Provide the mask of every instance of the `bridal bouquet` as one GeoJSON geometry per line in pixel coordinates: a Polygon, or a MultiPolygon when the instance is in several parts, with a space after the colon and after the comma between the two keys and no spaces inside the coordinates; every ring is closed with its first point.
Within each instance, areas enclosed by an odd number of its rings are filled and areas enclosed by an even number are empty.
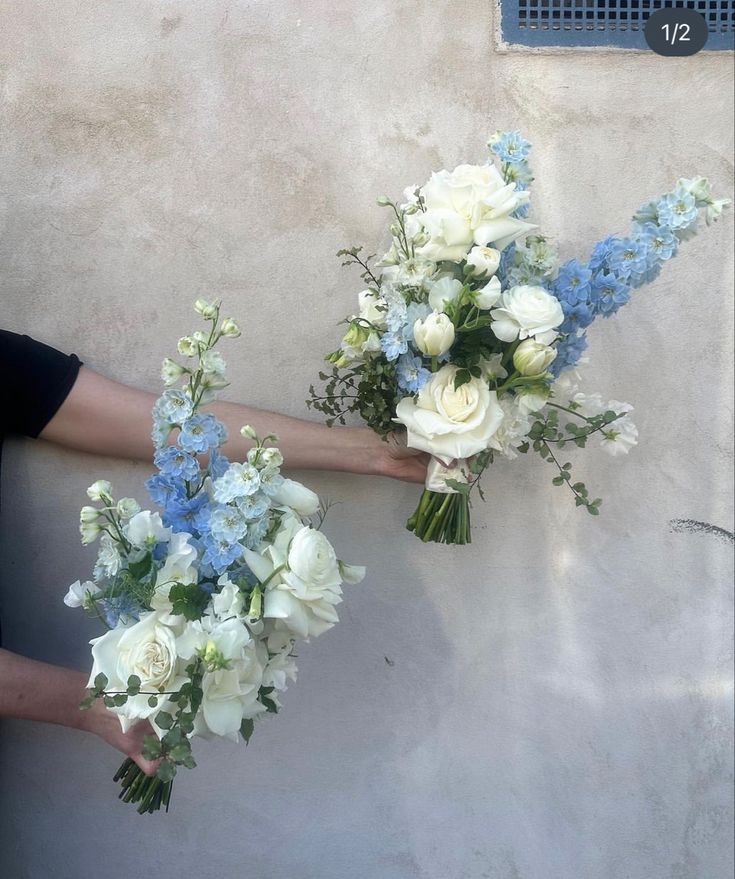
{"type": "Polygon", "coordinates": [[[341,582],[358,583],[365,569],[342,564],[320,528],[326,510],[311,490],[279,474],[283,459],[271,435],[261,440],[250,426],[241,432],[255,442],[244,463],[230,463],[218,449],[227,440],[224,425],[203,409],[225,385],[225,361],[215,347],[222,338],[241,335],[233,319],[219,320],[219,305],[198,300],[195,308],[211,326],[178,341],[183,364],[165,359],[162,374],[166,389],[153,408],[153,435],[157,473],[145,483],[160,512],[143,511],[133,498],[114,499],[110,483],[100,480],[87,490],[94,505],[81,510],[82,543],[101,542],[92,580],[71,585],[64,603],[90,611],[108,630],[92,642],[93,665],[85,708],[98,699],[119,718],[123,731],[141,720],[149,720],[156,735],[146,737],[144,757],[160,761],[155,777],[149,777],[129,758],[116,773],[123,801],[137,803],[140,814],[168,806],[177,767],[195,767],[190,738],[218,736],[249,741],[257,719],[280,708],[280,695],[297,675],[292,651],[297,640],[320,635],[339,620],[334,606],[341,602],[341,582]]]}
{"type": "Polygon", "coordinates": [[[630,405],[579,392],[575,367],[586,347],[585,331],[597,317],[610,317],[631,298],[632,291],[655,279],[682,242],[695,235],[701,211],[708,225],[718,218],[728,201],[713,199],[706,178],[680,179],[672,191],[637,211],[628,237],[610,236],[596,245],[588,262],[571,260],[560,266],[552,245],[527,219],[531,174],[527,157],[531,146],[516,132],[497,133],[488,142],[494,161],[435,172],[424,186],[407,188],[402,204],[383,197],[377,202],[392,212],[390,248],[374,269],[359,247],[338,251],[348,265],[358,265],[365,285],[339,350],[327,356],[333,371],[319,374],[326,387],[322,393],[311,387],[309,404],[327,416],[328,425],[355,411],[381,436],[405,427],[408,446],[431,454],[426,487],[407,527],[423,540],[463,544],[470,541],[470,495],[485,469],[499,457],[512,459],[532,449],[557,469],[552,482],[569,487],[577,505],[596,515],[602,500],[590,497],[585,484],[571,478],[571,464],[558,453],[568,445],[584,447],[593,434],[612,456],[627,452],[637,438],[630,405]]]}

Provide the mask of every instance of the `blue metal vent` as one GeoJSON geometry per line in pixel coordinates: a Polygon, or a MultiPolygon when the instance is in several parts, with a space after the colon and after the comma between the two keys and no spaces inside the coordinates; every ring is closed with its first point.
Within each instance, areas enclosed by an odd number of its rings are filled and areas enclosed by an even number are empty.
{"type": "Polygon", "coordinates": [[[707,23],[709,35],[705,49],[732,50],[735,37],[735,0],[501,0],[503,40],[508,43],[529,46],[549,46],[572,47],[612,46],[637,49],[647,49],[644,33],[645,24],[650,14],[662,8],[675,7],[688,7],[701,13],[707,23]]]}

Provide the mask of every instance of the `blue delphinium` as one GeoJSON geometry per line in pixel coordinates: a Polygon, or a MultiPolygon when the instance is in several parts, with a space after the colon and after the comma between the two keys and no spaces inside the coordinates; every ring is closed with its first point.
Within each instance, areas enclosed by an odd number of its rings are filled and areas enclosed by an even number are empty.
{"type": "Polygon", "coordinates": [[[554,361],[550,364],[549,370],[554,376],[558,376],[564,370],[575,366],[586,349],[588,343],[585,335],[581,334],[572,334],[563,338],[557,345],[557,355],[554,361]]]}
{"type": "Polygon", "coordinates": [[[431,376],[431,372],[423,366],[423,362],[421,357],[408,354],[403,354],[398,360],[396,375],[399,387],[404,390],[410,393],[417,393],[424,386],[431,376]]]}
{"type": "Polygon", "coordinates": [[[698,215],[698,209],[694,195],[679,186],[675,190],[664,195],[657,204],[657,210],[659,222],[662,226],[675,230],[686,228],[696,222],[698,215]]]}
{"type": "Polygon", "coordinates": [[[163,476],[172,479],[180,479],[191,482],[197,479],[200,474],[199,463],[195,457],[177,446],[169,446],[164,448],[157,450],[154,456],[154,462],[163,476]]]}
{"type": "Polygon", "coordinates": [[[179,445],[187,451],[198,454],[206,452],[211,448],[220,446],[226,439],[226,431],[223,424],[210,414],[195,414],[183,422],[178,440],[179,445]]]}
{"type": "Polygon", "coordinates": [[[488,144],[491,151],[501,159],[501,161],[511,164],[518,164],[524,161],[528,156],[531,148],[531,144],[523,138],[520,132],[516,130],[507,132],[497,132],[490,140],[488,144]]]}
{"type": "Polygon", "coordinates": [[[381,348],[388,361],[394,361],[401,355],[406,353],[408,349],[408,343],[405,337],[402,329],[398,331],[391,331],[384,333],[381,339],[381,348]]]}

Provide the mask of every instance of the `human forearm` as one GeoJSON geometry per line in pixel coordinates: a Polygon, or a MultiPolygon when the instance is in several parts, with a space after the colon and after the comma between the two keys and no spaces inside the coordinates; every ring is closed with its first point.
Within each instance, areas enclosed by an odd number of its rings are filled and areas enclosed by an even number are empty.
{"type": "Polygon", "coordinates": [[[0,648],[0,716],[54,723],[76,728],[85,728],[85,718],[78,705],[85,694],[86,678],[83,673],[32,660],[0,648]]]}

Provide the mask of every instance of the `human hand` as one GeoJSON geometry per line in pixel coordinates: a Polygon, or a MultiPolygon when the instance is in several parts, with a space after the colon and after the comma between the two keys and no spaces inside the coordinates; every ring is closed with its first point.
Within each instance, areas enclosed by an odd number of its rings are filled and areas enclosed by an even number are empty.
{"type": "Polygon", "coordinates": [[[381,440],[381,450],[380,471],[381,475],[405,481],[424,484],[430,456],[426,453],[407,447],[404,433],[391,433],[386,441],[381,440]]]}
{"type": "Polygon", "coordinates": [[[97,735],[136,763],[146,775],[151,776],[155,775],[158,765],[158,761],[152,761],[143,757],[142,752],[145,736],[156,735],[148,721],[141,721],[130,728],[127,732],[123,733],[117,716],[107,709],[100,700],[96,700],[88,711],[84,712],[85,716],[84,728],[97,735]]]}

